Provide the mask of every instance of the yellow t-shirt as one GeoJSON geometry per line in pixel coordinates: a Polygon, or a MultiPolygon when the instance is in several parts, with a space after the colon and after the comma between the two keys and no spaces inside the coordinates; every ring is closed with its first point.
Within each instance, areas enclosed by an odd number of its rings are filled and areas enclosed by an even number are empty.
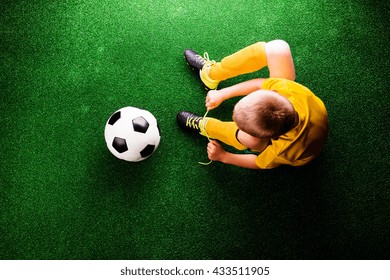
{"type": "Polygon", "coordinates": [[[295,166],[299,166],[308,163],[320,153],[325,143],[328,133],[328,117],[326,109],[322,101],[317,97],[307,88],[295,82],[285,79],[275,78],[265,79],[261,89],[273,90],[286,97],[293,105],[299,117],[299,124],[285,134],[281,136],[276,140],[271,140],[271,144],[257,157],[256,164],[263,169],[270,169],[285,164],[295,166]]]}

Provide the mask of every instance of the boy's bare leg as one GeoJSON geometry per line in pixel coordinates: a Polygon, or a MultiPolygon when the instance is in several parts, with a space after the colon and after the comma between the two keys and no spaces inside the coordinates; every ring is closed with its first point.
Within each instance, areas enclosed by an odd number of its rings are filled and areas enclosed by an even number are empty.
{"type": "Polygon", "coordinates": [[[294,64],[290,48],[286,42],[282,40],[274,40],[266,43],[265,48],[266,58],[267,56],[268,67],[270,74],[270,78],[283,78],[291,80],[295,80],[295,71],[294,64]]]}

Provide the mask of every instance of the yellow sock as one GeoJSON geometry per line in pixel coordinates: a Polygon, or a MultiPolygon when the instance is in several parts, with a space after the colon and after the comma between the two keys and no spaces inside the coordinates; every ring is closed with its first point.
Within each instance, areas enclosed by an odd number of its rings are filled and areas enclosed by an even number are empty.
{"type": "Polygon", "coordinates": [[[234,147],[239,150],[244,150],[248,148],[243,145],[237,140],[236,136],[238,129],[237,125],[233,122],[223,122],[214,118],[209,118],[206,124],[206,131],[208,136],[213,139],[216,139],[226,144],[234,147]]]}
{"type": "Polygon", "coordinates": [[[265,42],[259,42],[242,49],[235,53],[222,59],[222,61],[214,64],[210,67],[209,77],[214,80],[222,81],[236,76],[249,73],[260,70],[267,65],[267,60],[265,52],[265,42]]]}

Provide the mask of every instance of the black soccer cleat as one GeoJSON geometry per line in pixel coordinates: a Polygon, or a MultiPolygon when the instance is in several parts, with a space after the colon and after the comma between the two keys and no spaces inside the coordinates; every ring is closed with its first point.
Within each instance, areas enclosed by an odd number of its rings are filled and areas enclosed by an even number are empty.
{"type": "Polygon", "coordinates": [[[199,76],[206,88],[206,90],[210,90],[215,89],[217,88],[220,81],[218,80],[214,80],[209,77],[210,67],[216,63],[214,60],[210,60],[207,52],[205,52],[203,57],[201,56],[191,49],[186,49],[184,52],[184,56],[187,63],[191,68],[199,73],[199,76]]]}
{"type": "Polygon", "coordinates": [[[206,59],[201,56],[191,49],[186,49],[184,52],[184,57],[190,67],[195,70],[199,71],[202,69],[206,62],[206,59]]]}
{"type": "Polygon", "coordinates": [[[205,130],[205,126],[209,118],[205,118],[197,115],[193,113],[185,111],[184,111],[177,113],[177,122],[179,126],[185,130],[195,132],[197,132],[205,136],[206,134],[205,130]]]}

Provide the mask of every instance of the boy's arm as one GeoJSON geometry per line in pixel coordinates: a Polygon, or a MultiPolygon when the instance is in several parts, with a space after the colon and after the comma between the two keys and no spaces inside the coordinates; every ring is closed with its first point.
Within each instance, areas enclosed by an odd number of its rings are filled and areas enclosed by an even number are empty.
{"type": "Polygon", "coordinates": [[[244,96],[249,94],[255,91],[262,89],[262,86],[265,80],[264,78],[256,78],[258,79],[254,79],[250,80],[219,90],[222,95],[224,100],[226,100],[230,98],[240,96],[244,96]]]}
{"type": "Polygon", "coordinates": [[[222,162],[226,164],[230,164],[241,167],[245,168],[254,169],[260,169],[256,164],[256,160],[257,156],[253,154],[235,154],[227,152],[226,153],[224,159],[222,162]]]}
{"type": "Polygon", "coordinates": [[[218,142],[212,139],[209,143],[207,148],[208,156],[210,160],[219,161],[226,164],[229,164],[245,168],[256,169],[260,169],[256,164],[256,160],[257,156],[253,154],[235,154],[228,152],[226,152],[218,142]]]}
{"type": "Polygon", "coordinates": [[[207,95],[206,100],[206,105],[208,111],[217,107],[224,101],[231,98],[240,96],[244,96],[261,89],[265,79],[261,78],[258,78],[247,81],[219,90],[210,90],[207,95]]]}

